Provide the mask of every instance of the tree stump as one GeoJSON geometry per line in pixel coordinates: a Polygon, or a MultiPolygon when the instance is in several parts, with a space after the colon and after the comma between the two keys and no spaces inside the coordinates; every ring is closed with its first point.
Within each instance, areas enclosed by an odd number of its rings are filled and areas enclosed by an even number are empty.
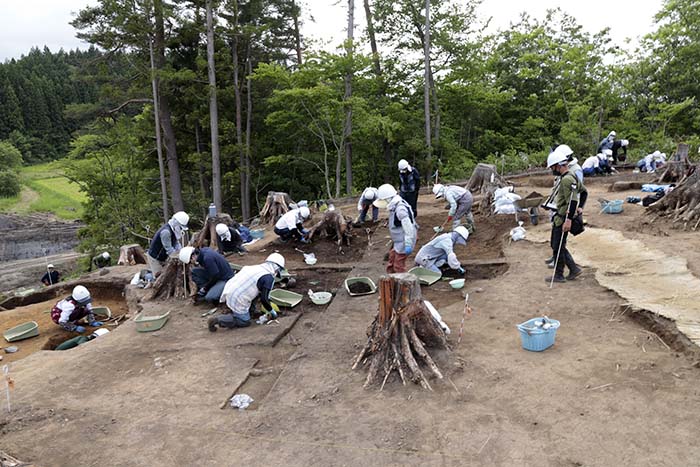
{"type": "Polygon", "coordinates": [[[136,244],[132,244],[128,245],[124,245],[120,247],[120,253],[117,265],[124,265],[147,264],[147,259],[145,253],[143,249],[140,245],[136,244]]]}
{"type": "Polygon", "coordinates": [[[326,238],[331,238],[336,240],[339,247],[345,242],[349,247],[352,231],[352,218],[345,216],[338,210],[324,212],[320,221],[312,226],[309,230],[308,238],[309,242],[317,232],[326,234],[326,238]]]}
{"type": "Polygon", "coordinates": [[[194,237],[191,244],[196,248],[209,247],[221,253],[223,253],[217,232],[216,231],[216,225],[222,223],[230,227],[237,228],[238,224],[230,215],[223,213],[212,218],[212,217],[207,216],[203,228],[194,237]]]}
{"type": "Polygon", "coordinates": [[[185,265],[177,258],[170,257],[167,261],[162,271],[154,283],[150,293],[146,298],[152,300],[157,298],[166,299],[172,298],[181,299],[186,299],[194,296],[197,291],[197,287],[191,277],[191,271],[192,265],[185,265]]]}
{"type": "Polygon", "coordinates": [[[682,226],[685,231],[690,226],[692,226],[692,230],[696,230],[700,224],[700,165],[692,166],[686,178],[668,194],[650,206],[648,212],[655,213],[659,216],[670,217],[674,226],[678,227],[682,226]]]}
{"type": "Polygon", "coordinates": [[[494,196],[495,190],[509,185],[507,181],[498,174],[496,166],[491,164],[479,163],[474,170],[467,184],[466,188],[473,193],[477,192],[482,195],[482,199],[478,204],[479,211],[484,215],[491,215],[491,206],[494,196]]]}
{"type": "Polygon", "coordinates": [[[260,212],[260,222],[263,224],[275,224],[279,218],[289,210],[289,205],[294,203],[287,193],[269,191],[267,197],[266,202],[260,212]]]}
{"type": "Polygon", "coordinates": [[[381,381],[380,391],[382,390],[391,373],[395,371],[405,386],[407,378],[428,390],[433,391],[419,361],[428,373],[439,379],[443,379],[443,375],[425,346],[449,349],[445,333],[435,320],[423,301],[418,279],[414,274],[403,273],[381,276],[379,287],[379,311],[374,320],[367,330],[368,341],[355,360],[352,369],[362,365],[369,368],[364,388],[381,381]]]}
{"type": "Polygon", "coordinates": [[[666,162],[664,171],[658,179],[658,184],[681,183],[689,173],[693,166],[688,157],[689,147],[686,143],[680,143],[675,154],[666,162]]]}

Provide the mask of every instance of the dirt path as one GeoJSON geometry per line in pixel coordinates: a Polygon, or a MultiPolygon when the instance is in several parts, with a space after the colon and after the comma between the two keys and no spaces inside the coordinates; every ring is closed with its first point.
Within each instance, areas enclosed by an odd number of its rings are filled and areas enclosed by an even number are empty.
{"type": "Polygon", "coordinates": [[[20,197],[16,204],[10,209],[8,211],[12,212],[21,213],[25,213],[30,211],[31,205],[39,199],[39,195],[37,192],[25,185],[23,185],[20,193],[20,197]]]}
{"type": "MultiPolygon", "coordinates": [[[[438,362],[449,380],[432,382],[434,393],[390,379],[383,392],[362,389],[365,371],[350,371],[352,359],[366,339],[365,331],[377,310],[377,294],[351,298],[341,289],[324,312],[305,307],[303,316],[285,315],[278,327],[260,326],[211,334],[206,329],[203,308],[175,302],[153,303],[153,308],[171,310],[171,320],[163,330],[149,334],[136,333],[132,321],[88,345],[64,352],[38,353],[13,364],[15,413],[0,415],[0,431],[4,450],[24,460],[46,465],[103,465],[106,458],[114,466],[229,465],[490,465],[692,465],[700,454],[696,439],[699,373],[690,360],[667,349],[629,316],[610,318],[624,300],[598,284],[589,268],[579,280],[549,289],[543,279],[549,271],[541,261],[550,254],[545,244],[516,242],[502,249],[509,268],[485,279],[471,279],[466,286],[475,314],[468,320],[462,345],[456,346],[456,334],[462,315],[463,295],[440,282],[422,291],[435,304],[452,330],[453,354],[437,354],[438,362]],[[515,324],[544,313],[563,322],[554,347],[540,354],[522,351],[515,324]],[[256,399],[256,406],[243,412],[218,407],[238,387],[256,399]],[[251,368],[273,370],[251,377],[251,368]],[[88,446],[99,446],[98,457],[88,446]]],[[[377,280],[382,273],[386,231],[378,228],[364,258],[347,263],[355,267],[348,275],[366,275],[377,280]]],[[[420,199],[421,238],[446,213],[428,195],[420,199]]],[[[497,239],[501,228],[512,228],[512,216],[505,220],[477,221],[477,233],[497,239]]],[[[475,234],[473,243],[458,251],[459,258],[483,258],[498,252],[484,247],[475,234]]],[[[679,234],[676,249],[698,248],[697,241],[679,234]]],[[[241,259],[252,263],[273,250],[268,246],[241,259]]],[[[591,217],[601,227],[606,222],[630,222],[635,219],[591,217]]],[[[290,257],[293,265],[301,266],[301,254],[290,257]]]]}

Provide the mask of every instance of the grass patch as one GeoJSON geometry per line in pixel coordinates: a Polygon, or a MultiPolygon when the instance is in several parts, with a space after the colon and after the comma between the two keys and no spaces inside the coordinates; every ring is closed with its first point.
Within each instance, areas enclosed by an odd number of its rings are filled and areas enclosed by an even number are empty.
{"type": "Polygon", "coordinates": [[[4,198],[0,198],[0,212],[6,212],[10,210],[18,203],[20,199],[20,195],[4,198]]]}

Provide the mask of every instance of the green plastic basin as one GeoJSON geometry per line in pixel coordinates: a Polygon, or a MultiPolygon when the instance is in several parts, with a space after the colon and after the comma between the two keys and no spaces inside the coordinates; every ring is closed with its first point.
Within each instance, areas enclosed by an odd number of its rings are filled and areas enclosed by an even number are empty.
{"type": "Polygon", "coordinates": [[[440,280],[443,275],[422,267],[414,267],[408,272],[417,276],[421,285],[431,285],[440,280]]]}

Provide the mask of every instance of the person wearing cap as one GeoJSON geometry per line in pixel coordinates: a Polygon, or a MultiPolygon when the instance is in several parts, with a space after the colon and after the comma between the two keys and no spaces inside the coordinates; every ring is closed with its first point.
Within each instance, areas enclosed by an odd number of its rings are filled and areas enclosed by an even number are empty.
{"type": "Polygon", "coordinates": [[[245,266],[226,283],[219,301],[226,304],[232,313],[208,318],[208,331],[215,332],[218,327],[234,328],[251,326],[251,317],[256,311],[256,302],[260,300],[264,312],[273,319],[277,317],[278,307],[270,301],[270,294],[275,282],[275,278],[279,277],[285,266],[285,258],[278,253],[273,253],[267,257],[264,263],[252,266],[245,266]]]}
{"type": "Polygon", "coordinates": [[[600,155],[591,156],[586,159],[581,166],[582,170],[584,176],[592,176],[601,173],[600,168],[600,162],[601,160],[599,156],[603,156],[603,154],[598,154],[600,155]]]}
{"type": "Polygon", "coordinates": [[[388,256],[388,261],[386,269],[387,273],[398,273],[407,272],[406,260],[413,250],[417,239],[415,221],[411,207],[405,199],[398,195],[396,190],[391,184],[384,184],[379,187],[377,191],[377,198],[373,204],[379,208],[386,208],[389,212],[389,219],[388,224],[390,235],[392,242],[392,247],[388,256]]]}
{"type": "Polygon", "coordinates": [[[639,161],[638,161],[636,165],[638,169],[642,172],[653,173],[665,163],[666,159],[666,155],[657,150],[651,154],[649,154],[639,161]]]}
{"type": "Polygon", "coordinates": [[[111,257],[108,252],[104,252],[92,258],[92,264],[98,269],[111,266],[111,257]]]}
{"type": "Polygon", "coordinates": [[[274,227],[274,232],[279,236],[281,241],[285,243],[292,239],[301,241],[305,243],[308,230],[303,227],[303,222],[310,217],[310,211],[308,207],[304,206],[299,208],[290,210],[279,218],[274,227]]]}
{"type": "Polygon", "coordinates": [[[378,218],[379,210],[373,203],[376,198],[377,194],[377,189],[373,187],[367,187],[362,193],[358,202],[357,208],[359,213],[359,218],[358,222],[361,224],[365,222],[367,214],[371,206],[372,210],[372,222],[377,222],[378,218]]]}
{"type": "Polygon", "coordinates": [[[223,223],[218,223],[215,228],[217,235],[219,248],[223,253],[234,252],[241,254],[248,252],[243,245],[243,240],[238,228],[231,227],[223,223]]]}
{"type": "Polygon", "coordinates": [[[574,218],[583,211],[587,197],[587,191],[584,186],[570,170],[568,158],[566,154],[568,146],[561,145],[547,157],[547,168],[551,169],[553,174],[559,179],[550,197],[553,201],[555,210],[552,219],[552,225],[551,244],[553,255],[551,259],[554,263],[554,275],[545,278],[546,282],[564,282],[575,279],[583,271],[576,264],[572,256],[566,247],[567,238],[574,218]],[[564,272],[565,265],[569,270],[569,275],[565,277],[564,272]]]}
{"type": "Polygon", "coordinates": [[[199,249],[190,246],[182,248],[179,253],[179,259],[184,264],[194,264],[198,266],[191,269],[192,278],[198,288],[197,299],[202,299],[209,302],[219,302],[222,293],[227,281],[234,276],[234,272],[230,265],[222,255],[216,251],[208,247],[203,247],[199,249]]]}
{"type": "Polygon", "coordinates": [[[417,169],[409,164],[405,159],[401,159],[398,163],[400,182],[399,191],[402,198],[406,200],[412,209],[414,220],[417,216],[417,203],[420,186],[420,175],[417,169]]]}
{"type": "Polygon", "coordinates": [[[622,162],[626,161],[627,155],[627,149],[629,145],[629,140],[622,139],[620,140],[615,140],[613,143],[611,148],[613,161],[616,164],[618,161],[622,162]],[[621,148],[622,150],[622,154],[618,153],[621,148]]]}
{"type": "Polygon", "coordinates": [[[600,141],[597,152],[601,154],[604,149],[612,149],[612,147],[616,137],[616,133],[615,131],[611,131],[607,136],[600,141]]]}
{"type": "Polygon", "coordinates": [[[151,272],[156,276],[160,274],[169,256],[175,256],[181,249],[184,236],[189,220],[189,215],[183,211],[179,211],[174,214],[169,221],[158,230],[151,241],[147,256],[148,261],[151,272]]]}
{"type": "Polygon", "coordinates": [[[93,313],[91,304],[92,300],[90,293],[86,287],[78,284],[73,290],[70,296],[57,302],[51,310],[51,319],[65,330],[81,333],[85,332],[85,327],[77,324],[82,318],[87,318],[89,326],[98,327],[103,325],[101,321],[96,321],[93,313]]]}
{"type": "Polygon", "coordinates": [[[473,202],[473,197],[470,191],[459,186],[453,185],[449,185],[435,184],[432,190],[437,200],[444,197],[450,206],[446,223],[452,222],[452,231],[461,225],[461,220],[464,216],[467,228],[472,234],[475,228],[473,215],[471,210],[473,202]]]}
{"type": "Polygon", "coordinates": [[[613,173],[617,173],[617,170],[612,167],[612,164],[614,160],[612,154],[612,150],[606,149],[602,152],[597,155],[599,162],[598,173],[608,175],[613,173]]]}
{"type": "Polygon", "coordinates": [[[53,264],[47,264],[47,272],[42,276],[41,281],[45,286],[49,286],[58,283],[60,279],[60,272],[56,271],[53,264]]]}
{"type": "Polygon", "coordinates": [[[465,271],[462,267],[454,251],[454,245],[466,245],[469,237],[469,232],[465,226],[458,226],[451,232],[441,234],[422,247],[417,254],[415,260],[415,264],[438,273],[442,272],[440,268],[446,265],[450,268],[459,272],[460,275],[464,275],[465,271]]]}

